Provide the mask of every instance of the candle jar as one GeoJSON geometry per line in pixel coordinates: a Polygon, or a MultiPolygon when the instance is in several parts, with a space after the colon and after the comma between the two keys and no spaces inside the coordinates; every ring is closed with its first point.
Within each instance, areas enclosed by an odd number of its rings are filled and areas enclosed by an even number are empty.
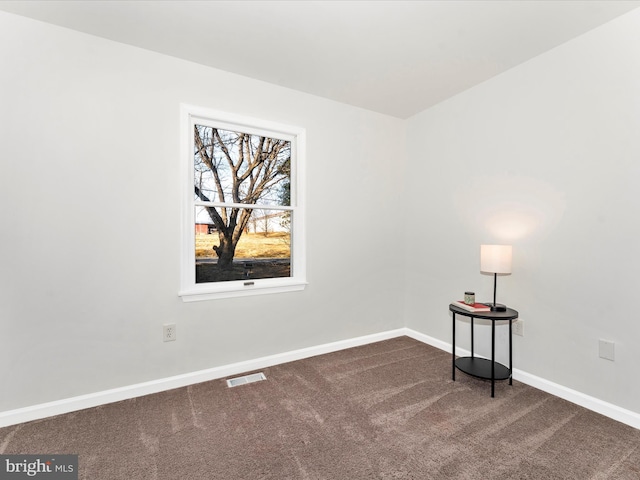
{"type": "Polygon", "coordinates": [[[465,292],[464,297],[464,303],[468,305],[474,305],[475,303],[475,293],[473,292],[465,292]]]}

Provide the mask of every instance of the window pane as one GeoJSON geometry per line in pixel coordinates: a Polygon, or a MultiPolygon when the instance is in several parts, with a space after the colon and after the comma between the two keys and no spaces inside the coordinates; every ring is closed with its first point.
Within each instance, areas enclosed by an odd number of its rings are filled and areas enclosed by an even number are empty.
{"type": "Polygon", "coordinates": [[[195,124],[194,133],[194,199],[219,203],[244,203],[253,204],[290,205],[291,155],[291,141],[244,133],[225,130],[195,124]]]}
{"type": "Polygon", "coordinates": [[[268,278],[291,277],[291,211],[259,208],[248,209],[242,208],[195,207],[195,283],[203,283],[268,278]]]}
{"type": "Polygon", "coordinates": [[[304,128],[183,104],[181,108],[181,146],[186,147],[181,153],[181,183],[186,188],[182,218],[189,220],[182,224],[180,295],[185,302],[303,290],[306,284],[304,201],[306,132],[304,128]]]}

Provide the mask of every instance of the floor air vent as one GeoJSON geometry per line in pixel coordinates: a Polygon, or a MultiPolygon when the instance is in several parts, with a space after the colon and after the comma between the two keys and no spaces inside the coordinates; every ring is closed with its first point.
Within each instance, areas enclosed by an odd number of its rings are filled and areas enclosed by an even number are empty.
{"type": "Polygon", "coordinates": [[[261,372],[260,373],[256,373],[239,377],[228,379],[227,382],[228,387],[233,387],[259,381],[266,380],[266,376],[261,372]]]}

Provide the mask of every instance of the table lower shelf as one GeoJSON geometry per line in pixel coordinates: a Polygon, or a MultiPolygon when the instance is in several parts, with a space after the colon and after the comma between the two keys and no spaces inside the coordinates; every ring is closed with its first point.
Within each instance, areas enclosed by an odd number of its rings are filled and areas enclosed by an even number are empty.
{"type": "MultiPolygon", "coordinates": [[[[474,377],[491,380],[491,360],[475,357],[460,357],[455,360],[455,366],[461,371],[474,377]]],[[[511,372],[507,367],[495,361],[494,374],[494,380],[505,380],[511,378],[511,372]]]]}

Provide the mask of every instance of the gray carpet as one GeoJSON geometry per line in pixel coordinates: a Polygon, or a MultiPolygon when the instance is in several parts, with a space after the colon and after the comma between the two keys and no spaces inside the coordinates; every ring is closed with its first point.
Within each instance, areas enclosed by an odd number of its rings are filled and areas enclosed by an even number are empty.
{"type": "Polygon", "coordinates": [[[520,383],[498,382],[495,398],[491,400],[489,383],[460,374],[451,382],[451,355],[406,337],[386,341],[264,369],[268,380],[232,388],[218,380],[38,421],[0,429],[0,453],[78,453],[80,478],[94,480],[135,479],[206,479],[243,480],[266,479],[539,479],[640,479],[640,431],[520,383]]]}

